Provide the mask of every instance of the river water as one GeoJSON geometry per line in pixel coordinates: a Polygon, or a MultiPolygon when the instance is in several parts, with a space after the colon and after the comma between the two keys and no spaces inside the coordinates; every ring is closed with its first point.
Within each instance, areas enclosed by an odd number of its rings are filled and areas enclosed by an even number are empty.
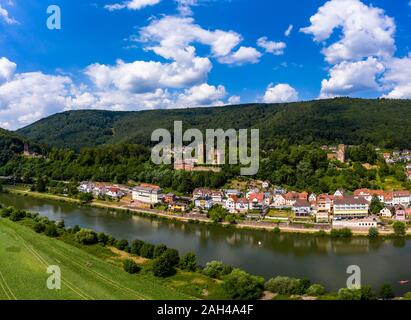
{"type": "Polygon", "coordinates": [[[219,226],[199,225],[134,216],[124,213],[115,213],[105,209],[83,207],[73,204],[9,194],[0,194],[1,204],[35,212],[56,221],[64,219],[68,227],[76,225],[109,234],[119,239],[135,240],[139,239],[157,244],[163,243],[178,250],[182,253],[192,251],[196,253],[201,264],[215,259],[243,269],[253,274],[268,278],[279,275],[307,278],[314,282],[321,283],[329,290],[336,290],[346,285],[346,281],[349,276],[346,271],[351,264],[361,267],[362,283],[377,289],[384,283],[390,283],[398,295],[411,291],[411,285],[399,285],[399,280],[411,280],[411,241],[402,239],[394,240],[370,240],[364,237],[341,240],[304,235],[288,234],[274,234],[267,231],[227,229],[219,226]]]}

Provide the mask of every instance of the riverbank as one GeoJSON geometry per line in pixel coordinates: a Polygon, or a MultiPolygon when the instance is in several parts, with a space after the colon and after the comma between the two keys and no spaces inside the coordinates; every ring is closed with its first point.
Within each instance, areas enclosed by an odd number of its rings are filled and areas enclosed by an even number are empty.
{"type": "MultiPolygon", "coordinates": [[[[14,194],[42,199],[47,199],[76,204],[82,206],[88,206],[105,209],[125,211],[135,215],[165,219],[171,220],[175,220],[187,223],[197,223],[214,225],[218,225],[224,228],[231,228],[257,230],[271,232],[277,232],[295,234],[318,235],[319,232],[328,236],[331,234],[332,227],[323,228],[325,227],[309,228],[304,225],[296,226],[283,225],[264,221],[239,221],[235,224],[225,223],[216,224],[205,216],[199,214],[189,213],[183,215],[179,214],[173,214],[168,212],[152,209],[144,209],[134,207],[127,203],[121,202],[110,202],[99,200],[94,200],[90,203],[84,204],[80,200],[72,198],[66,196],[35,192],[19,187],[13,187],[7,186],[4,191],[14,194]]],[[[368,230],[364,230],[352,229],[352,235],[359,237],[368,237],[368,230]]],[[[379,237],[390,237],[395,235],[392,230],[385,230],[379,229],[379,237]]],[[[407,237],[411,236],[411,230],[407,229],[407,237]]]]}

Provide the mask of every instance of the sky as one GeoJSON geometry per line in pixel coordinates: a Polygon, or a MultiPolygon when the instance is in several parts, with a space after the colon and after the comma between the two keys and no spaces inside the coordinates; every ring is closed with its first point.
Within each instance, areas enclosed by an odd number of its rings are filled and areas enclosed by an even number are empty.
{"type": "Polygon", "coordinates": [[[256,102],[277,103],[329,98],[344,96],[370,98],[411,99],[411,0],[286,0],[40,0],[36,1],[0,0],[0,127],[12,130],[25,126],[52,114],[69,110],[100,109],[121,111],[199,107],[256,102]],[[59,12],[62,24],[57,29],[59,12]]]}

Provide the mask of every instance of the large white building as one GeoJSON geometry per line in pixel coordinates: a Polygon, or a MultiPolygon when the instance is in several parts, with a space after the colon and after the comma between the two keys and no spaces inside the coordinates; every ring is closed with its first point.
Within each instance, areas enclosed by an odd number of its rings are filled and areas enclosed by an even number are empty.
{"type": "Polygon", "coordinates": [[[362,197],[348,196],[342,197],[336,197],[334,200],[334,218],[355,218],[366,217],[368,216],[369,204],[367,200],[362,197]]]}
{"type": "Polygon", "coordinates": [[[372,218],[366,218],[362,219],[342,220],[334,220],[332,224],[334,228],[343,228],[362,229],[368,229],[373,227],[376,228],[378,227],[378,222],[376,219],[372,218]]]}
{"type": "Polygon", "coordinates": [[[157,203],[161,202],[162,195],[162,191],[160,187],[152,185],[141,185],[133,189],[132,196],[133,200],[139,202],[146,204],[153,205],[157,204],[157,203]]]}

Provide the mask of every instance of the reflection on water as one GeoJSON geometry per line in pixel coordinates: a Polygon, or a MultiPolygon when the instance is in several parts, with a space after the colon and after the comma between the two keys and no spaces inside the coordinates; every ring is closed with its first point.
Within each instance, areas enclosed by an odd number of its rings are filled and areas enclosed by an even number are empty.
{"type": "Polygon", "coordinates": [[[125,213],[112,212],[105,209],[79,207],[78,205],[6,194],[0,194],[0,202],[5,205],[12,205],[19,208],[36,212],[53,220],[65,220],[67,226],[79,225],[83,227],[110,234],[117,238],[132,240],[137,238],[157,244],[163,243],[182,252],[194,251],[202,264],[212,260],[220,260],[266,278],[277,275],[283,275],[308,278],[315,282],[324,284],[328,289],[333,290],[344,286],[347,278],[346,270],[349,265],[361,266],[363,283],[372,285],[376,288],[383,283],[391,283],[398,293],[411,291],[411,286],[399,286],[398,281],[411,279],[411,246],[409,241],[403,239],[389,240],[371,240],[365,237],[333,240],[329,238],[290,234],[277,234],[261,231],[229,229],[216,226],[209,226],[135,216],[125,213]]]}

